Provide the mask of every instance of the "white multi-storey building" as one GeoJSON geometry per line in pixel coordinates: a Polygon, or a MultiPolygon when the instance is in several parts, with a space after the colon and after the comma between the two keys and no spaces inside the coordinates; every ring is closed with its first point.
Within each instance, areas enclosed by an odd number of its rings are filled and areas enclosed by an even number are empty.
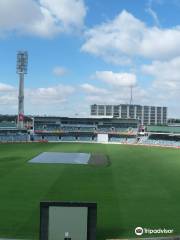
{"type": "Polygon", "coordinates": [[[99,105],[93,104],[95,105],[91,105],[91,116],[99,116],[103,117],[104,116],[125,119],[139,119],[141,124],[144,125],[157,125],[166,124],[167,122],[167,107],[153,106],[130,105],[129,104],[111,105],[99,105]]]}

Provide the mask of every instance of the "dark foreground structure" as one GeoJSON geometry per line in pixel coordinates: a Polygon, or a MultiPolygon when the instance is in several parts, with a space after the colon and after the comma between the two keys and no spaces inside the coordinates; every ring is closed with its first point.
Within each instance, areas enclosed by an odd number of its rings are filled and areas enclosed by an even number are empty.
{"type": "Polygon", "coordinates": [[[40,240],[71,240],[75,239],[82,240],[96,240],[96,235],[97,213],[97,203],[71,202],[41,202],[40,206],[41,210],[40,213],[40,240]]]}

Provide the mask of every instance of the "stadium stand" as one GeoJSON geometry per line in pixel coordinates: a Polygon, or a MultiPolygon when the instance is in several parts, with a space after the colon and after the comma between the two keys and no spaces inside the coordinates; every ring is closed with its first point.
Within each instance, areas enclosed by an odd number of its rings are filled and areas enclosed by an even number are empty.
{"type": "Polygon", "coordinates": [[[91,141],[89,142],[97,141],[97,135],[100,133],[106,133],[110,136],[117,135],[129,136],[133,135],[136,136],[138,132],[139,121],[134,119],[122,120],[124,119],[90,118],[71,118],[49,117],[34,117],[34,126],[35,134],[43,137],[49,141],[64,141],[91,141]],[[49,137],[50,135],[55,137],[49,137]]]}
{"type": "Polygon", "coordinates": [[[72,141],[79,142],[97,142],[97,134],[108,134],[109,140],[110,143],[135,144],[154,145],[180,147],[180,125],[177,121],[172,123],[168,125],[150,126],[145,127],[142,132],[138,119],[128,119],[106,118],[78,118],[56,117],[47,117],[35,116],[25,117],[25,129],[21,130],[17,129],[16,124],[16,120],[17,116],[0,115],[0,142],[16,142],[39,141],[60,142],[65,141],[72,142],[72,141]]]}
{"type": "MultiPolygon", "coordinates": [[[[20,131],[20,130],[16,128],[16,120],[8,116],[8,118],[3,117],[2,120],[0,116],[0,142],[17,142],[38,141],[61,142],[65,141],[70,142],[97,142],[97,135],[103,133],[108,134],[109,140],[110,143],[133,144],[156,145],[161,146],[165,146],[180,147],[180,126],[147,126],[142,136],[140,129],[138,134],[139,124],[138,120],[108,119],[98,118],[71,118],[49,117],[34,117],[34,131],[29,130],[29,127],[26,129],[20,131]]],[[[32,123],[28,118],[26,126],[32,126],[32,123]]]]}
{"type": "MultiPolygon", "coordinates": [[[[140,137],[138,142],[139,144],[152,145],[165,146],[169,146],[180,147],[180,134],[175,132],[177,132],[177,129],[175,128],[171,128],[167,129],[167,127],[163,129],[168,132],[162,132],[162,128],[161,127],[160,132],[156,127],[156,131],[154,132],[148,132],[148,136],[142,136],[140,137]]],[[[154,131],[154,126],[153,129],[154,131]]],[[[151,129],[150,127],[149,130],[151,129]]]]}
{"type": "Polygon", "coordinates": [[[61,141],[76,141],[77,139],[73,136],[62,136],[61,141]]]}
{"type": "Polygon", "coordinates": [[[124,144],[135,144],[136,142],[137,141],[135,137],[131,138],[132,137],[124,137],[120,136],[122,137],[111,137],[109,138],[109,142],[116,142],[124,144]]]}
{"type": "Polygon", "coordinates": [[[180,135],[180,126],[147,126],[147,132],[151,132],[166,133],[179,133],[180,135]]]}
{"type": "Polygon", "coordinates": [[[146,139],[146,140],[139,142],[139,144],[150,145],[165,146],[180,147],[180,141],[172,141],[164,140],[160,140],[146,139]]]}
{"type": "Polygon", "coordinates": [[[11,122],[3,121],[1,122],[0,123],[0,129],[16,129],[16,123],[15,122],[11,122]]]}
{"type": "MultiPolygon", "coordinates": [[[[4,116],[2,120],[0,116],[0,142],[16,142],[39,141],[60,142],[64,141],[73,142],[97,142],[97,135],[103,133],[108,134],[109,140],[110,143],[114,142],[118,143],[127,144],[140,144],[151,145],[174,146],[180,147],[180,126],[148,126],[143,134],[138,133],[139,125],[139,120],[130,119],[122,120],[124,119],[90,118],[72,118],[50,117],[34,117],[34,130],[32,134],[28,128],[20,131],[20,130],[16,128],[16,123],[15,119],[11,118],[4,118],[4,116]]],[[[27,120],[27,126],[32,126],[32,117],[27,120]]]]}
{"type": "Polygon", "coordinates": [[[32,141],[41,141],[42,140],[42,136],[40,135],[36,135],[36,133],[33,137],[32,141]]]}
{"type": "Polygon", "coordinates": [[[84,141],[89,142],[93,141],[97,141],[97,138],[94,138],[86,136],[79,136],[78,139],[78,141],[82,141],[83,142],[84,141]]]}
{"type": "Polygon", "coordinates": [[[92,132],[96,130],[96,127],[94,126],[80,126],[79,129],[79,131],[86,132],[92,132]]]}
{"type": "Polygon", "coordinates": [[[57,136],[46,136],[45,140],[46,140],[50,142],[52,141],[53,142],[59,141],[59,137],[57,136]]]}
{"type": "Polygon", "coordinates": [[[25,134],[0,134],[0,142],[25,142],[29,141],[29,137],[28,134],[24,133],[25,134]]]}

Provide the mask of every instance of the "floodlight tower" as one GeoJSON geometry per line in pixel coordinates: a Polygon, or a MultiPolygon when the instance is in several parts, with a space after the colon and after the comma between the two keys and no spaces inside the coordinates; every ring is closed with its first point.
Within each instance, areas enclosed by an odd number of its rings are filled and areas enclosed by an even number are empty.
{"type": "Polygon", "coordinates": [[[18,109],[18,113],[17,126],[19,129],[23,129],[24,127],[24,75],[27,74],[28,55],[28,52],[26,51],[18,51],[17,56],[17,74],[19,74],[19,86],[18,109]]]}

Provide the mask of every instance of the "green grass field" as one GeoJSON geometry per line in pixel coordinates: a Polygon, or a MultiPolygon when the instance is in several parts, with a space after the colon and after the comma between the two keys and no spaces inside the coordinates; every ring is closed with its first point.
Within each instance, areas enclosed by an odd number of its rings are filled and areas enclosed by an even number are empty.
{"type": "Polygon", "coordinates": [[[113,145],[66,143],[36,143],[32,144],[0,144],[0,237],[18,238],[29,238],[38,239],[39,229],[39,202],[44,200],[75,201],[94,201],[98,203],[98,240],[103,240],[107,238],[115,238],[136,237],[133,230],[138,226],[150,228],[163,228],[174,229],[174,235],[180,234],[180,150],[176,149],[172,149],[118,145],[113,145]],[[80,152],[94,152],[105,153],[110,157],[111,165],[107,167],[53,164],[28,164],[27,161],[38,154],[45,151],[80,152]]]}

